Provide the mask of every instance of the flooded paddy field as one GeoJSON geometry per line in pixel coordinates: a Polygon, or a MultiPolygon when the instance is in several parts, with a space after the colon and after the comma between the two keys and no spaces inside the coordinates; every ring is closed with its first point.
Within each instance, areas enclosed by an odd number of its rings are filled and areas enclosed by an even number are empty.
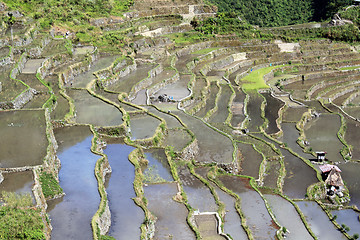
{"type": "Polygon", "coordinates": [[[135,176],[135,170],[133,164],[128,160],[128,156],[135,148],[123,144],[119,144],[111,143],[113,144],[108,144],[104,152],[108,157],[112,172],[108,177],[106,190],[108,194],[109,206],[111,213],[111,219],[112,223],[108,235],[118,239],[140,239],[140,227],[144,219],[144,213],[142,209],[136,205],[132,198],[136,197],[133,187],[133,183],[135,176]]]}
{"type": "Polygon", "coordinates": [[[95,163],[99,157],[90,151],[91,143],[93,137],[88,127],[73,127],[61,129],[55,135],[58,142],[62,143],[59,148],[58,155],[62,165],[59,174],[60,185],[63,189],[66,195],[59,199],[50,201],[48,210],[51,223],[54,228],[51,235],[51,239],[61,239],[65,238],[70,239],[92,238],[92,234],[90,222],[98,207],[100,200],[97,187],[97,182],[94,173],[95,163]]]}
{"type": "MultiPolygon", "coordinates": [[[[126,37],[127,47],[111,55],[87,44],[68,46],[68,39],[55,39],[51,37],[35,58],[27,55],[27,62],[20,62],[20,53],[28,52],[27,47],[17,49],[12,61],[0,68],[0,115],[0,191],[33,193],[35,200],[39,190],[41,200],[48,203],[47,213],[52,227],[51,239],[102,239],[112,237],[118,239],[162,239],[229,239],[223,234],[228,234],[233,239],[283,239],[285,233],[286,239],[345,239],[345,235],[333,224],[324,209],[337,216],[336,222],[350,226],[349,235],[359,233],[358,211],[352,210],[360,207],[359,178],[359,122],[348,117],[341,121],[342,112],[327,102],[330,98],[352,116],[359,119],[358,98],[345,80],[354,81],[356,74],[326,69],[336,58],[335,43],[325,42],[317,46],[314,41],[301,40],[293,54],[281,52],[278,42],[255,40],[249,42],[230,40],[205,43],[187,43],[186,48],[174,43],[170,35],[145,38],[137,34],[136,44],[132,44],[130,34],[126,37]],[[323,163],[315,161],[317,150],[326,152],[326,162],[339,166],[345,196],[330,196],[331,184],[320,177],[323,163]],[[261,70],[268,68],[273,71],[260,77],[261,71],[257,72],[259,79],[270,88],[269,94],[259,88],[250,89],[248,84],[241,84],[245,75],[251,76],[252,68],[261,70]],[[120,73],[112,68],[123,56],[128,60],[123,67],[128,67],[130,62],[137,64],[135,68],[120,73]],[[51,174],[51,181],[65,193],[48,193],[43,173],[51,174]],[[75,67],[85,63],[91,53],[97,58],[85,73],[75,67]],[[35,74],[50,57],[51,63],[46,71],[41,73],[47,86],[43,85],[35,74]],[[24,92],[28,87],[15,79],[21,80],[39,93],[31,96],[24,92]],[[63,77],[71,71],[75,77],[63,86],[63,77]],[[281,72],[271,68],[274,60],[279,61],[281,72]],[[161,102],[159,97],[166,94],[171,102],[161,102]],[[99,79],[95,77],[95,72],[107,72],[99,79]],[[348,209],[332,210],[335,205],[348,209]],[[219,214],[223,222],[220,224],[215,212],[219,214]],[[317,56],[324,56],[321,63],[317,61],[317,56]],[[348,92],[340,92],[346,84],[348,92]],[[292,66],[288,65],[290,60],[297,63],[292,66]],[[12,71],[17,73],[10,77],[12,71]]],[[[122,25],[111,26],[127,32],[138,31],[138,22],[133,26],[125,21],[122,25]]],[[[349,46],[342,46],[345,56],[360,58],[349,46]]],[[[163,25],[154,18],[147,25],[152,28],[163,25]]],[[[1,47],[0,56],[6,57],[9,47],[1,47]]],[[[14,34],[23,34],[23,29],[19,29],[14,34]]],[[[181,23],[178,18],[172,25],[181,23]]],[[[35,41],[31,47],[40,44],[35,41]]]]}
{"type": "Polygon", "coordinates": [[[46,154],[46,150],[48,145],[48,141],[46,137],[46,128],[45,115],[43,110],[20,110],[16,111],[0,111],[0,124],[1,134],[0,147],[1,151],[0,156],[0,168],[12,168],[17,167],[41,165],[46,154]]]}

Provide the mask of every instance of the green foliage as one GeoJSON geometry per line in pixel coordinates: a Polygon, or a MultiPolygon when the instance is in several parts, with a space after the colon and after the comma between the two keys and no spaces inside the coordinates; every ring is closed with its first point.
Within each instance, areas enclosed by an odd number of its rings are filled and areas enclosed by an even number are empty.
{"type": "Polygon", "coordinates": [[[299,0],[301,1],[293,0],[259,0],[255,1],[249,0],[208,0],[213,4],[217,5],[220,12],[234,12],[238,14],[248,21],[250,24],[257,25],[262,27],[291,25],[295,24],[304,23],[311,21],[319,21],[327,19],[343,7],[352,4],[353,0],[299,0]]]}
{"type": "Polygon", "coordinates": [[[54,197],[55,195],[63,193],[63,191],[58,182],[51,173],[42,172],[40,175],[40,180],[42,188],[43,193],[45,197],[45,198],[54,197]]]}
{"type": "Polygon", "coordinates": [[[89,20],[89,17],[96,17],[109,16],[109,13],[113,15],[119,15],[123,12],[128,10],[133,4],[133,0],[111,0],[113,1],[101,0],[90,1],[86,0],[49,0],[45,1],[41,0],[3,0],[10,10],[20,10],[26,13],[31,13],[34,18],[37,19],[43,18],[46,19],[52,19],[59,22],[84,22],[89,20]]]}
{"type": "Polygon", "coordinates": [[[151,183],[158,183],[165,182],[165,181],[159,174],[157,167],[154,165],[147,167],[147,168],[144,173],[144,182],[151,183]]]}
{"type": "Polygon", "coordinates": [[[99,237],[99,240],[114,240],[116,239],[110,236],[102,235],[99,237]]]}
{"type": "Polygon", "coordinates": [[[25,208],[32,205],[32,198],[30,194],[22,194],[10,193],[2,192],[3,197],[6,205],[0,208],[0,239],[45,239],[43,231],[43,226],[42,219],[40,215],[40,211],[32,208],[25,208]]]}

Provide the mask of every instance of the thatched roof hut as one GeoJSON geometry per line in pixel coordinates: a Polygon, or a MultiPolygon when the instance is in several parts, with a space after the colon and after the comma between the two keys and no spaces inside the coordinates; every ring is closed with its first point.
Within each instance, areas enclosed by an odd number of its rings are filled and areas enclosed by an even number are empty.
{"type": "Polygon", "coordinates": [[[326,184],[331,186],[340,187],[344,185],[344,184],[339,171],[338,172],[336,168],[332,168],[326,180],[325,181],[326,184]]]}

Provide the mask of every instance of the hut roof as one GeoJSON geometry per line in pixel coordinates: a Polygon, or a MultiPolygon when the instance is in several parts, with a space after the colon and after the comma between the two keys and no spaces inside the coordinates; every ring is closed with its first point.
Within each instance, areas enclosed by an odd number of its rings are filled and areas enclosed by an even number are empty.
{"type": "Polygon", "coordinates": [[[324,173],[329,172],[333,169],[334,169],[338,172],[342,172],[341,171],[337,166],[329,164],[326,164],[319,166],[320,170],[324,173]]]}
{"type": "Polygon", "coordinates": [[[336,186],[338,186],[339,187],[344,185],[343,181],[339,172],[334,168],[330,171],[328,178],[327,176],[327,178],[325,182],[327,185],[336,186]]]}

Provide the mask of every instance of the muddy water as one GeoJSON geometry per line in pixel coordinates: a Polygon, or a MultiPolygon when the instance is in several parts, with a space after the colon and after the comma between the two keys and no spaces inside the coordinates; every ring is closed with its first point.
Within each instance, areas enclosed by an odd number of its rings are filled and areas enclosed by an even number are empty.
{"type": "Polygon", "coordinates": [[[35,89],[39,92],[48,92],[48,88],[41,83],[37,78],[35,74],[36,73],[20,73],[16,78],[16,79],[21,80],[26,84],[30,86],[30,87],[35,89]]]}
{"type": "Polygon", "coordinates": [[[218,104],[218,110],[213,114],[209,120],[212,122],[218,123],[222,123],[225,122],[229,114],[228,107],[230,98],[232,93],[233,93],[231,89],[228,85],[221,85],[222,90],[221,95],[218,100],[217,106],[218,104]]]}
{"type": "Polygon", "coordinates": [[[240,127],[241,124],[245,118],[244,111],[243,113],[244,107],[244,101],[246,96],[242,91],[237,88],[235,88],[236,97],[234,99],[231,107],[232,113],[231,125],[234,127],[240,127]]]}
{"type": "Polygon", "coordinates": [[[31,109],[42,108],[43,104],[50,98],[50,95],[48,94],[37,94],[31,101],[24,105],[23,109],[31,109]]]}
{"type": "Polygon", "coordinates": [[[266,187],[275,188],[273,189],[277,188],[277,183],[281,166],[279,161],[268,161],[266,167],[266,171],[264,175],[264,184],[266,187]]]}
{"type": "Polygon", "coordinates": [[[14,64],[4,66],[0,67],[0,81],[2,85],[2,91],[0,91],[0,102],[13,100],[16,96],[26,89],[26,85],[25,87],[21,82],[12,80],[10,78],[10,73],[12,69],[14,66],[14,64]]]}
{"type": "Polygon", "coordinates": [[[203,215],[195,215],[194,217],[196,226],[199,229],[200,235],[203,239],[220,240],[226,240],[227,238],[218,234],[217,229],[218,222],[216,217],[215,214],[205,214],[203,215]]]}
{"type": "Polygon", "coordinates": [[[188,169],[182,166],[178,171],[181,182],[183,183],[183,187],[188,199],[188,201],[192,208],[199,210],[201,212],[213,212],[217,211],[218,207],[216,204],[215,200],[208,187],[202,183],[199,179],[192,175],[188,169]]]}
{"type": "Polygon", "coordinates": [[[360,190],[359,192],[360,186],[360,178],[359,174],[360,168],[360,163],[355,163],[349,162],[345,164],[340,164],[339,167],[342,171],[341,175],[343,180],[346,184],[347,188],[349,189],[350,193],[351,200],[350,205],[355,204],[359,209],[360,207],[360,190]]]}
{"type": "Polygon", "coordinates": [[[226,214],[224,218],[224,231],[226,234],[230,234],[231,237],[235,240],[240,240],[247,239],[247,235],[241,225],[241,219],[235,208],[235,199],[218,188],[216,188],[216,191],[221,201],[225,204],[226,214]]]}
{"type": "Polygon", "coordinates": [[[68,89],[67,92],[70,97],[74,99],[76,116],[74,120],[78,123],[86,123],[93,124],[99,126],[112,126],[119,125],[123,122],[122,119],[122,114],[119,109],[111,105],[106,103],[99,99],[90,95],[86,90],[72,90],[68,89]]]}
{"type": "Polygon", "coordinates": [[[260,94],[255,91],[249,91],[248,93],[250,97],[249,101],[247,105],[247,112],[249,116],[249,121],[247,127],[251,132],[259,132],[259,126],[261,126],[262,125],[264,121],[261,116],[261,105],[264,100],[261,96],[260,94]]]}
{"type": "Polygon", "coordinates": [[[270,93],[263,93],[262,95],[265,97],[267,104],[265,108],[265,116],[268,120],[269,121],[267,130],[265,131],[269,134],[272,134],[277,132],[280,130],[277,126],[276,120],[279,118],[278,110],[285,104],[282,101],[273,97],[272,97],[270,93]]]}
{"type": "Polygon", "coordinates": [[[74,87],[85,88],[87,84],[91,82],[96,77],[92,74],[95,72],[106,68],[110,66],[115,61],[118,56],[104,56],[106,57],[102,57],[92,64],[92,65],[89,71],[86,72],[78,75],[74,78],[72,82],[73,82],[72,86],[74,87]]]}
{"type": "Polygon", "coordinates": [[[61,95],[57,95],[57,103],[56,107],[51,113],[51,118],[54,119],[63,119],[65,116],[69,111],[69,104],[67,100],[62,96],[61,95]]]}
{"type": "Polygon", "coordinates": [[[133,165],[128,159],[128,155],[136,148],[122,144],[108,144],[104,152],[108,157],[109,162],[113,172],[108,176],[107,186],[106,190],[108,194],[109,205],[111,213],[111,219],[112,223],[108,235],[109,235],[117,239],[140,239],[140,227],[144,219],[144,213],[142,209],[135,204],[132,198],[136,197],[133,186],[133,183],[135,175],[135,170],[133,165]]]}
{"type": "Polygon", "coordinates": [[[135,98],[131,100],[131,103],[138,105],[146,105],[147,103],[147,101],[146,90],[144,89],[136,93],[136,94],[135,98]]]}
{"type": "MultiPolygon", "coordinates": [[[[234,198],[228,194],[223,191],[215,185],[211,183],[219,197],[220,201],[224,203],[225,205],[225,209],[226,213],[224,219],[224,233],[229,234],[235,240],[239,240],[248,239],[246,232],[244,230],[241,225],[241,219],[235,207],[235,198],[234,198]]],[[[195,170],[197,174],[201,175],[203,178],[207,179],[207,173],[209,169],[204,167],[205,168],[198,168],[195,170]]]]}
{"type": "Polygon", "coordinates": [[[8,47],[1,47],[0,50],[0,59],[6,57],[9,53],[10,48],[8,47]]]}
{"type": "Polygon", "coordinates": [[[190,80],[191,75],[184,75],[180,77],[180,80],[170,85],[168,85],[164,88],[159,91],[155,94],[155,98],[157,99],[159,95],[166,94],[173,99],[177,101],[182,99],[189,95],[190,94],[190,90],[189,92],[187,85],[190,80]]]}
{"type": "Polygon", "coordinates": [[[173,181],[173,178],[171,172],[170,167],[167,160],[167,157],[163,149],[152,149],[150,150],[146,150],[145,154],[146,158],[149,162],[147,166],[142,170],[145,175],[149,174],[149,169],[151,169],[151,175],[160,177],[162,180],[169,181],[173,181]]]}
{"type": "Polygon", "coordinates": [[[205,116],[207,112],[215,107],[215,102],[216,96],[219,90],[219,89],[216,84],[216,82],[212,82],[210,87],[209,89],[208,98],[207,98],[205,107],[201,108],[195,115],[202,118],[203,117],[205,116]]]}
{"type": "Polygon", "coordinates": [[[8,192],[12,192],[24,194],[24,193],[33,195],[32,192],[32,188],[34,183],[32,171],[23,171],[25,172],[4,173],[2,173],[4,179],[0,184],[0,198],[1,196],[1,192],[3,191],[8,192]]]}
{"type": "Polygon", "coordinates": [[[272,210],[280,224],[290,231],[290,233],[286,235],[286,239],[297,240],[295,239],[302,240],[309,239],[313,239],[305,227],[301,219],[294,206],[289,202],[280,196],[267,194],[263,196],[267,199],[267,200],[272,210]]]}
{"type": "Polygon", "coordinates": [[[254,177],[256,180],[259,176],[259,168],[261,163],[263,159],[261,154],[256,151],[251,144],[239,143],[237,143],[239,149],[242,155],[241,168],[242,169],[241,173],[242,175],[246,175],[254,177]]]}
{"type": "Polygon", "coordinates": [[[92,135],[88,127],[72,127],[58,130],[55,135],[59,145],[58,156],[61,162],[61,168],[59,173],[60,185],[66,194],[62,199],[54,201],[49,201],[49,214],[53,228],[51,239],[92,239],[92,231],[90,223],[92,218],[99,206],[100,198],[97,187],[97,181],[94,174],[95,163],[100,157],[90,152],[92,135]]]}
{"type": "Polygon", "coordinates": [[[135,71],[124,77],[119,79],[118,81],[111,85],[106,88],[110,90],[117,92],[124,92],[129,93],[134,85],[141,81],[142,80],[148,77],[148,73],[151,69],[155,67],[155,65],[149,64],[139,64],[137,67],[136,71],[135,71]]]}
{"type": "Polygon", "coordinates": [[[349,230],[348,233],[351,237],[354,234],[360,234],[360,226],[359,213],[351,209],[345,209],[341,210],[335,210],[331,212],[333,216],[337,216],[336,222],[341,225],[344,224],[350,228],[350,232],[349,230]]]}
{"type": "Polygon", "coordinates": [[[313,119],[305,125],[305,134],[307,139],[310,143],[310,147],[312,147],[313,151],[326,151],[328,155],[326,155],[328,159],[334,162],[343,161],[342,155],[341,157],[340,152],[343,146],[339,139],[337,137],[337,133],[341,124],[339,115],[326,114],[322,114],[319,118],[313,119]]]}
{"type": "Polygon", "coordinates": [[[191,137],[187,131],[183,129],[169,129],[165,138],[165,143],[167,146],[171,146],[173,147],[175,151],[180,151],[186,147],[190,142],[191,141],[191,137]]]}
{"type": "Polygon", "coordinates": [[[43,159],[45,156],[48,143],[46,136],[46,124],[43,110],[23,110],[21,111],[0,111],[0,130],[1,134],[0,143],[0,167],[7,168],[39,165],[43,163],[43,159]]]}
{"type": "Polygon", "coordinates": [[[315,157],[311,155],[304,153],[302,148],[297,144],[296,140],[298,139],[299,135],[299,131],[296,129],[295,124],[296,123],[282,123],[281,125],[283,132],[283,136],[281,140],[285,143],[287,144],[287,146],[302,157],[306,158],[307,159],[312,159],[315,157]]]}
{"type": "Polygon", "coordinates": [[[346,237],[342,234],[337,229],[329,219],[325,212],[322,209],[316,202],[304,201],[298,201],[300,202],[296,202],[302,212],[305,216],[305,218],[314,234],[320,239],[328,239],[335,240],[346,239],[346,237]]]}
{"type": "Polygon", "coordinates": [[[347,143],[353,147],[351,152],[352,154],[352,159],[355,160],[360,160],[360,135],[358,134],[360,129],[360,123],[354,121],[349,119],[347,119],[347,127],[345,135],[345,139],[347,143]]]}
{"type": "Polygon", "coordinates": [[[22,71],[23,74],[35,74],[37,70],[41,66],[42,62],[44,62],[45,59],[29,59],[25,64],[25,66],[23,70],[22,71]]]}
{"type": "Polygon", "coordinates": [[[150,138],[151,136],[152,138],[155,133],[156,129],[159,125],[161,122],[157,119],[151,116],[140,114],[142,115],[138,115],[132,116],[130,118],[130,127],[132,136],[132,140],[150,138]]]}
{"type": "Polygon", "coordinates": [[[195,239],[195,235],[187,224],[186,220],[188,213],[187,209],[184,205],[174,201],[172,198],[178,191],[177,187],[175,183],[168,183],[164,184],[160,184],[150,185],[144,187],[145,195],[148,201],[148,208],[157,218],[155,225],[155,234],[154,239],[166,239],[170,238],[177,239],[195,239]]]}
{"type": "Polygon", "coordinates": [[[273,224],[273,222],[266,208],[263,200],[257,192],[253,190],[248,184],[249,184],[248,180],[242,179],[238,177],[224,176],[219,177],[221,182],[225,185],[225,187],[231,190],[238,195],[241,199],[241,208],[246,218],[247,224],[254,235],[255,239],[275,239],[276,229],[273,224]]]}
{"type": "Polygon", "coordinates": [[[284,121],[291,122],[298,122],[301,118],[303,113],[307,111],[307,108],[301,107],[290,107],[284,112],[283,117],[283,123],[284,121]]]}
{"type": "Polygon", "coordinates": [[[169,114],[165,113],[162,112],[157,110],[156,108],[152,107],[147,107],[147,108],[149,111],[150,112],[161,118],[165,120],[168,128],[177,128],[182,127],[182,126],[178,120],[173,116],[169,114]]]}
{"type": "Polygon", "coordinates": [[[233,148],[231,140],[219,133],[215,131],[207,126],[201,121],[190,116],[182,112],[173,112],[179,116],[184,123],[188,126],[190,130],[194,132],[198,141],[199,147],[199,155],[195,159],[196,161],[203,162],[231,163],[232,161],[233,148]]]}
{"type": "Polygon", "coordinates": [[[316,171],[310,167],[299,158],[298,158],[293,155],[288,151],[284,149],[280,149],[284,157],[284,161],[286,170],[286,176],[284,180],[283,190],[286,195],[291,198],[298,198],[300,199],[304,198],[307,190],[307,187],[314,183],[318,182],[316,175],[316,171]]]}

